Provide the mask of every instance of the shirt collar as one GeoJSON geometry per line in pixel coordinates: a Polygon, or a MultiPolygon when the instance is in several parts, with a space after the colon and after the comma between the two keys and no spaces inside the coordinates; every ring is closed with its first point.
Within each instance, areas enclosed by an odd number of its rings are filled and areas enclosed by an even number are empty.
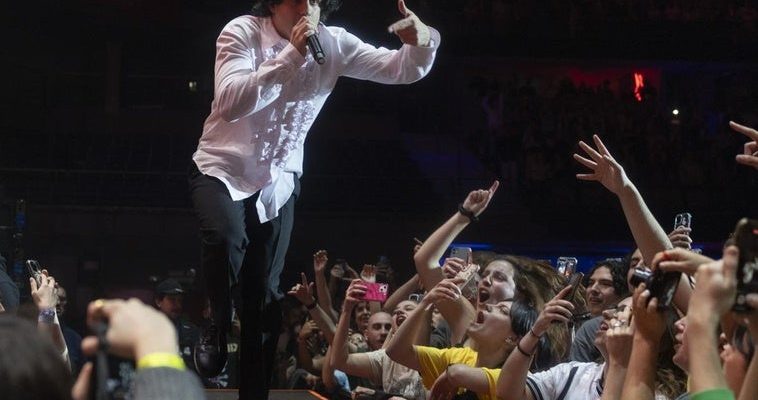
{"type": "Polygon", "coordinates": [[[261,33],[261,46],[262,50],[270,49],[276,47],[280,50],[287,46],[288,41],[280,36],[276,30],[270,17],[265,17],[263,21],[261,33]]]}

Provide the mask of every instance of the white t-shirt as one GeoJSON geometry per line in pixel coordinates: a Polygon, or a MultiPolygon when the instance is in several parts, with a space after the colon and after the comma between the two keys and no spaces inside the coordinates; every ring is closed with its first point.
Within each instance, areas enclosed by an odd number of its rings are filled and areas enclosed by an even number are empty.
{"type": "Polygon", "coordinates": [[[604,363],[600,364],[592,362],[588,363],[571,361],[566,363],[559,364],[548,370],[528,375],[526,379],[526,385],[535,400],[598,400],[602,395],[602,383],[604,363]],[[572,369],[576,370],[572,376],[572,369]]]}

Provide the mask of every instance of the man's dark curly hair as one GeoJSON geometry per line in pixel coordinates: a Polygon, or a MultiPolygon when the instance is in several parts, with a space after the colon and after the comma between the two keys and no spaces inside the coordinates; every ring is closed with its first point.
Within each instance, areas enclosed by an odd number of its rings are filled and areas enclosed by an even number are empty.
{"type": "Polygon", "coordinates": [[[619,261],[615,259],[607,259],[598,262],[594,265],[586,276],[584,284],[586,286],[589,281],[589,279],[596,270],[601,267],[604,267],[608,268],[611,274],[613,282],[614,291],[616,295],[622,298],[628,297],[630,295],[627,282],[627,273],[629,269],[629,262],[619,261]]]}
{"type": "MultiPolygon", "coordinates": [[[[272,15],[270,9],[271,6],[282,3],[285,0],[256,0],[252,7],[251,14],[255,16],[264,17],[268,17],[272,15]]],[[[320,0],[319,3],[321,11],[320,16],[320,21],[325,22],[329,15],[341,7],[342,0],[320,0]]],[[[311,0],[303,0],[307,2],[311,0]]]]}

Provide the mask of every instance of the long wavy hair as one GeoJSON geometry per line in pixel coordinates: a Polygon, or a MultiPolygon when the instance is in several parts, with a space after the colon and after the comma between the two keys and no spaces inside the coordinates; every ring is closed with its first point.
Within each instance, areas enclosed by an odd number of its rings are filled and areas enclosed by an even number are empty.
{"type": "MultiPolygon", "coordinates": [[[[553,298],[567,283],[565,278],[561,275],[550,265],[527,257],[511,255],[504,255],[488,252],[477,255],[477,260],[484,265],[497,261],[504,261],[510,263],[514,268],[515,297],[511,309],[511,321],[514,333],[521,337],[527,334],[536,321],[545,304],[553,298]]],[[[571,337],[568,327],[564,324],[552,324],[545,335],[540,339],[537,349],[537,354],[530,369],[536,371],[548,368],[566,359],[570,349],[571,337]]],[[[578,306],[583,307],[585,300],[582,292],[578,290],[573,299],[567,299],[578,306]]]]}
{"type": "Polygon", "coordinates": [[[656,391],[670,399],[675,399],[687,390],[686,386],[687,376],[679,367],[675,365],[672,359],[675,353],[675,323],[679,316],[673,308],[665,311],[665,318],[667,330],[661,339],[656,366],[656,391]]]}

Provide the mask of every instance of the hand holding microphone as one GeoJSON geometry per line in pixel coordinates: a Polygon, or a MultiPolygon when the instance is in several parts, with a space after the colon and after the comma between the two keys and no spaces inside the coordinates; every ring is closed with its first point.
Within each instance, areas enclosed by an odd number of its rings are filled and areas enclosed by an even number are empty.
{"type": "Polygon", "coordinates": [[[325,54],[318,38],[317,30],[319,15],[311,15],[307,16],[303,16],[292,29],[290,41],[300,52],[304,57],[306,54],[306,47],[312,54],[318,64],[323,64],[325,61],[325,54]]]}

